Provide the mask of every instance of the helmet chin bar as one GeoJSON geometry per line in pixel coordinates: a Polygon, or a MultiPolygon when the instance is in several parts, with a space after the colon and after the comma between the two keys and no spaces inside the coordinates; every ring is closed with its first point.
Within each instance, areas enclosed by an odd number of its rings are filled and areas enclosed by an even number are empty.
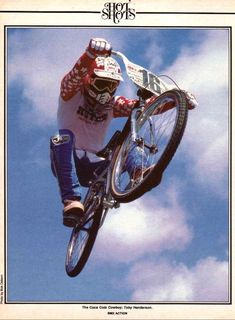
{"type": "Polygon", "coordinates": [[[110,101],[112,97],[111,96],[108,92],[103,93],[99,94],[98,94],[96,98],[96,102],[97,101],[101,104],[105,104],[109,102],[110,101]]]}
{"type": "Polygon", "coordinates": [[[93,91],[94,90],[88,89],[87,91],[89,95],[89,96],[102,105],[108,103],[111,99],[112,97],[109,92],[106,92],[98,94],[93,91]]]}

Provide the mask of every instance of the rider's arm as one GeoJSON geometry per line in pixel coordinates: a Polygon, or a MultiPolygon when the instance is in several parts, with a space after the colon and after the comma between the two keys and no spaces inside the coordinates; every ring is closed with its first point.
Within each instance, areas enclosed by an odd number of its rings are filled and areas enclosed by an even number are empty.
{"type": "MultiPolygon", "coordinates": [[[[124,97],[120,96],[121,97],[115,97],[115,102],[113,108],[113,112],[114,118],[123,117],[128,117],[130,114],[132,109],[138,104],[139,100],[137,99],[128,99],[124,97]]],[[[174,102],[169,101],[160,107],[155,114],[160,114],[174,108],[175,106],[174,102]]],[[[156,99],[156,95],[146,100],[145,108],[146,107],[147,107],[156,99]]],[[[188,106],[189,109],[193,109],[193,108],[189,103],[188,106]]]]}
{"type": "Polygon", "coordinates": [[[114,98],[113,113],[114,118],[123,117],[127,117],[130,115],[131,111],[136,105],[137,102],[138,104],[138,99],[128,99],[122,96],[117,96],[114,98]]]}
{"type": "Polygon", "coordinates": [[[63,100],[67,101],[68,100],[72,98],[79,90],[83,84],[83,79],[86,75],[90,65],[92,63],[93,59],[89,57],[87,53],[85,52],[79,59],[69,73],[64,76],[61,83],[60,94],[63,100]]]}

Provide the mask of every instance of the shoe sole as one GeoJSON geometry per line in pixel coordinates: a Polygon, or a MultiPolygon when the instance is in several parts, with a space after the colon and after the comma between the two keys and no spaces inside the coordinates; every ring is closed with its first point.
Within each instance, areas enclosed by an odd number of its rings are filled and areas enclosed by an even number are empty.
{"type": "Polygon", "coordinates": [[[83,217],[84,211],[80,208],[71,208],[71,209],[67,211],[69,211],[69,213],[66,213],[66,210],[63,214],[63,224],[68,227],[74,227],[79,224],[82,224],[84,220],[84,215],[83,217]]]}

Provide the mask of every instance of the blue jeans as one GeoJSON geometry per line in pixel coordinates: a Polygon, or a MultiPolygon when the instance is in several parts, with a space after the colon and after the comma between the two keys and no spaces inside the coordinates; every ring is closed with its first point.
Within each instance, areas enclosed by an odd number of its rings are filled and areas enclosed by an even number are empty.
{"type": "MultiPolygon", "coordinates": [[[[62,201],[67,200],[81,200],[82,193],[81,191],[81,187],[88,187],[90,181],[94,180],[96,176],[94,173],[99,174],[109,165],[109,160],[103,160],[96,162],[91,162],[86,155],[79,159],[75,153],[74,136],[70,130],[64,129],[59,131],[59,133],[51,138],[50,142],[50,146],[51,168],[54,175],[57,178],[62,201]]],[[[131,175],[136,167],[147,166],[147,158],[143,150],[133,144],[128,154],[125,170],[131,175]]]]}

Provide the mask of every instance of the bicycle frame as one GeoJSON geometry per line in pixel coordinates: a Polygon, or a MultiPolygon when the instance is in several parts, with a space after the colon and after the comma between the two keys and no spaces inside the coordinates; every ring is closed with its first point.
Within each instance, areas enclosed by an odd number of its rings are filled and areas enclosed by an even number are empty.
{"type": "MultiPolygon", "coordinates": [[[[116,201],[115,201],[111,195],[110,190],[111,170],[111,168],[110,163],[96,178],[95,180],[90,183],[90,186],[88,191],[87,192],[84,203],[85,209],[88,201],[89,203],[89,199],[90,193],[95,186],[100,183],[100,184],[104,186],[105,190],[102,194],[94,196],[99,198],[96,205],[98,209],[102,202],[102,204],[104,210],[100,224],[99,228],[102,226],[106,217],[108,210],[113,208],[117,208],[121,205],[116,201]]],[[[110,153],[108,159],[111,163],[113,151],[110,150],[110,153]]],[[[89,219],[89,214],[85,213],[85,218],[84,222],[86,223],[87,219],[89,219]]]]}

